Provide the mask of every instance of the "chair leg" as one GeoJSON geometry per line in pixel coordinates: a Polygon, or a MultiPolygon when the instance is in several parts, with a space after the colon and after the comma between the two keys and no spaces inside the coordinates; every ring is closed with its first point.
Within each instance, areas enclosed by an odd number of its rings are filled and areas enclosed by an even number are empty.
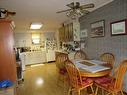
{"type": "Polygon", "coordinates": [[[66,85],[65,86],[66,80],[66,76],[64,76],[60,74],[58,74],[57,83],[58,86],[66,88],[65,87],[66,85]],[[61,85],[61,83],[62,83],[62,84],[61,85]]]}
{"type": "Polygon", "coordinates": [[[94,91],[92,84],[90,87],[91,87],[92,93],[93,95],[94,91]]]}
{"type": "Polygon", "coordinates": [[[112,93],[108,93],[105,95],[110,95],[112,93]]]}
{"type": "Polygon", "coordinates": [[[112,93],[112,95],[115,95],[115,93],[112,93]]]}
{"type": "Polygon", "coordinates": [[[111,95],[109,94],[114,95],[118,95],[118,93],[117,93],[111,92],[113,93],[109,93],[105,95],[111,95]]]}
{"type": "Polygon", "coordinates": [[[78,95],[80,95],[80,90],[78,90],[78,95]]]}
{"type": "Polygon", "coordinates": [[[102,95],[104,95],[104,91],[105,90],[101,89],[102,93],[102,95]]]}
{"type": "Polygon", "coordinates": [[[95,95],[97,95],[98,89],[98,85],[96,88],[95,95]]]}
{"type": "Polygon", "coordinates": [[[60,77],[59,73],[58,75],[57,80],[57,85],[59,85],[60,77]]]}
{"type": "Polygon", "coordinates": [[[70,95],[71,90],[71,86],[70,88],[69,86],[68,95],[70,95]]]}
{"type": "Polygon", "coordinates": [[[123,91],[121,89],[121,95],[124,95],[123,91]]]}
{"type": "Polygon", "coordinates": [[[63,83],[65,89],[66,87],[66,76],[63,76],[63,83]]]}

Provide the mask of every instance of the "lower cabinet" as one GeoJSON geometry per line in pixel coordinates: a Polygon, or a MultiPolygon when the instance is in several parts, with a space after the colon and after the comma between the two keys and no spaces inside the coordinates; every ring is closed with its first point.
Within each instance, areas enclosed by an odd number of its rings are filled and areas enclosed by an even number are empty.
{"type": "Polygon", "coordinates": [[[47,52],[45,51],[40,51],[26,52],[20,54],[20,58],[22,62],[22,69],[25,70],[25,65],[29,65],[33,64],[42,63],[53,61],[55,61],[55,51],[53,50],[48,50],[47,52]]]}
{"type": "Polygon", "coordinates": [[[25,54],[25,58],[24,59],[25,65],[29,65],[38,63],[42,63],[46,62],[47,58],[46,60],[46,51],[36,51],[34,52],[26,52],[25,54]]]}
{"type": "Polygon", "coordinates": [[[48,50],[48,52],[46,54],[47,62],[55,61],[55,51],[53,50],[48,50]]]}

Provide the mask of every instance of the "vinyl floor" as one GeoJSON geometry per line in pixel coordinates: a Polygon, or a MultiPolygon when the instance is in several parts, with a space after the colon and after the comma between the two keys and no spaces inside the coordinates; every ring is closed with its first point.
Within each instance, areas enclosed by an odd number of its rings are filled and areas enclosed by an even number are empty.
{"type": "MultiPolygon", "coordinates": [[[[66,83],[66,86],[64,86],[62,81],[58,83],[58,75],[56,67],[54,62],[52,63],[48,63],[36,65],[34,65],[26,67],[26,69],[24,73],[24,82],[21,82],[18,86],[16,90],[17,95],[67,95],[68,87],[68,83],[66,83]]],[[[86,90],[83,90],[81,93],[81,95],[89,95],[86,90]]],[[[74,92],[73,95],[76,95],[74,92]]],[[[102,93],[98,94],[101,95],[101,94],[102,93]]]]}

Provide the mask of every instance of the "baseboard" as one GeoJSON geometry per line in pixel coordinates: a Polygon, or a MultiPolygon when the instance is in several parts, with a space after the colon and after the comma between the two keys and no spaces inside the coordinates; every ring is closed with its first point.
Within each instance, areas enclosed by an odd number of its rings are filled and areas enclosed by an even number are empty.
{"type": "Polygon", "coordinates": [[[48,63],[52,63],[56,61],[48,61],[48,63]]]}

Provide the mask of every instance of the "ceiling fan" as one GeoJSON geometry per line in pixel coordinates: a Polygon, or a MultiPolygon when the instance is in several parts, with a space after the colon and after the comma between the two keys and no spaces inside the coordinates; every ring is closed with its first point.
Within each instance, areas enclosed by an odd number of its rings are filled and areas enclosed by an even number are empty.
{"type": "Polygon", "coordinates": [[[7,10],[3,8],[0,8],[0,18],[5,18],[9,16],[9,15],[13,16],[17,13],[16,12],[12,12],[7,10]]]}
{"type": "Polygon", "coordinates": [[[85,9],[91,8],[94,8],[94,4],[93,3],[82,5],[81,6],[79,2],[72,2],[72,3],[65,5],[69,7],[69,9],[56,12],[57,13],[61,13],[66,12],[66,15],[69,17],[75,16],[73,17],[77,16],[80,16],[84,14],[88,14],[89,12],[89,11],[85,9]]]}

